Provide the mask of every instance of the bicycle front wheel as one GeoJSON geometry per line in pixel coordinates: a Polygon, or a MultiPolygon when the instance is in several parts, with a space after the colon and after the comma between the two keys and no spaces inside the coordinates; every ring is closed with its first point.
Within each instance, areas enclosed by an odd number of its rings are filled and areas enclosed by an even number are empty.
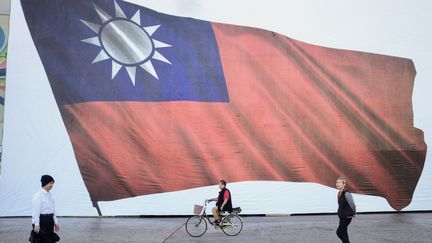
{"type": "Polygon", "coordinates": [[[233,236],[238,235],[241,231],[243,227],[243,222],[241,218],[237,215],[235,214],[231,214],[225,217],[224,217],[221,223],[221,228],[224,233],[229,236],[233,236]]]}
{"type": "Polygon", "coordinates": [[[207,223],[203,216],[196,215],[191,217],[187,220],[187,221],[185,225],[186,230],[189,235],[195,237],[199,237],[203,235],[206,232],[207,228],[207,223]]]}

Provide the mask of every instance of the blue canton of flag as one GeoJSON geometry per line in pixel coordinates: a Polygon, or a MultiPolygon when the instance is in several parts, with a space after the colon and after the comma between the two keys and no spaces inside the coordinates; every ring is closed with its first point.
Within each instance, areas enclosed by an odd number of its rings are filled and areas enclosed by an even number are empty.
{"type": "Polygon", "coordinates": [[[229,99],[217,46],[210,23],[186,18],[179,21],[179,18],[161,14],[143,7],[113,0],[94,1],[80,0],[69,1],[65,0],[21,0],[28,24],[56,98],[59,105],[95,101],[181,101],[228,102],[229,99]]]}

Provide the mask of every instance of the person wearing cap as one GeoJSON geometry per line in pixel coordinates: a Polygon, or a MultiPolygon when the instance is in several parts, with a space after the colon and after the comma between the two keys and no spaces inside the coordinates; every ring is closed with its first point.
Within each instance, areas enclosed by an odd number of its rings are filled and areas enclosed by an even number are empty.
{"type": "Polygon", "coordinates": [[[32,198],[32,203],[33,207],[32,212],[32,222],[33,230],[38,236],[41,242],[54,242],[59,240],[53,240],[54,230],[59,233],[59,224],[55,209],[55,204],[50,191],[53,187],[55,180],[49,175],[43,175],[41,178],[41,183],[42,189],[34,194],[32,198]]]}

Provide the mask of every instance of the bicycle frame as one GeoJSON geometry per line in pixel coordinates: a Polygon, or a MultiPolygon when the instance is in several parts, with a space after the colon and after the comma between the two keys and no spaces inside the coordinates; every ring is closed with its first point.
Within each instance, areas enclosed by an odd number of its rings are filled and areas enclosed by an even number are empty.
{"type": "Polygon", "coordinates": [[[204,206],[200,215],[201,216],[206,219],[207,219],[208,222],[212,225],[214,225],[214,221],[212,222],[206,212],[207,205],[209,204],[209,201],[206,200],[204,203],[204,206]]]}

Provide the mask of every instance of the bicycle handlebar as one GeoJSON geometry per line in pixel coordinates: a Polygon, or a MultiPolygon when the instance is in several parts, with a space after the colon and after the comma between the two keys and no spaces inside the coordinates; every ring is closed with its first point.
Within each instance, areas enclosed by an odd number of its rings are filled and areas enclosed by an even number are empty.
{"type": "Polygon", "coordinates": [[[214,201],[206,199],[205,201],[205,205],[209,204],[209,203],[214,201]]]}

